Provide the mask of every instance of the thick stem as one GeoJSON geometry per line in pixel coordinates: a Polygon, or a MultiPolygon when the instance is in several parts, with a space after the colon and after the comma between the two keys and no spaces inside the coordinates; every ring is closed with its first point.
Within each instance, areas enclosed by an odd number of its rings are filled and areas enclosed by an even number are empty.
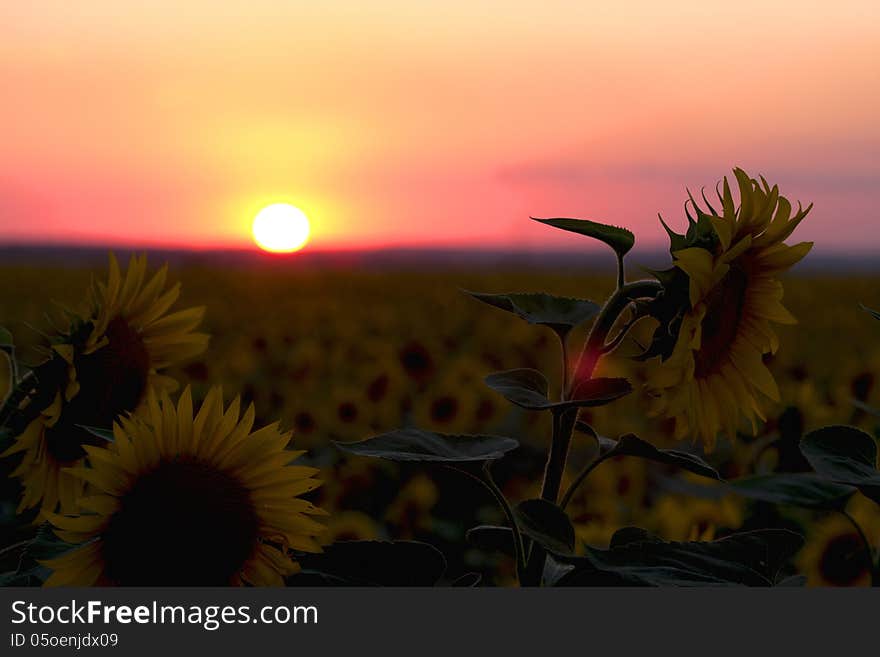
{"type": "Polygon", "coordinates": [[[625,284],[624,257],[618,254],[617,261],[618,266],[617,285],[618,289],[622,288],[625,284]]]}
{"type": "MultiPolygon", "coordinates": [[[[541,494],[541,498],[555,504],[558,498],[574,426],[577,416],[577,408],[553,413],[553,434],[550,452],[547,460],[541,494]]],[[[540,586],[547,554],[543,547],[533,542],[523,577],[522,584],[529,586],[540,586]]]]}
{"type": "Polygon", "coordinates": [[[560,401],[565,401],[568,389],[569,375],[569,358],[567,342],[568,332],[556,331],[557,335],[559,339],[561,348],[562,366],[562,372],[560,394],[560,401]]]}
{"type": "Polygon", "coordinates": [[[615,291],[608,300],[594,323],[574,371],[574,375],[569,383],[569,395],[579,382],[589,380],[592,376],[596,366],[604,351],[609,334],[618,320],[621,314],[631,302],[641,298],[648,298],[656,296],[662,289],[662,285],[658,281],[648,280],[643,280],[624,285],[615,291]]]}
{"type": "Polygon", "coordinates": [[[542,499],[549,501],[555,504],[557,501],[570,445],[572,433],[577,418],[577,409],[575,408],[553,413],[553,438],[550,451],[546,465],[541,494],[542,499]]]}

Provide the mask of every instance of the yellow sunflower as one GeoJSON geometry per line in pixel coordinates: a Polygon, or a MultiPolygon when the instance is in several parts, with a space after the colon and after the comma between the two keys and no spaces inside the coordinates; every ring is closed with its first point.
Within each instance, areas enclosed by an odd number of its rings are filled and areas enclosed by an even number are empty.
{"type": "MultiPolygon", "coordinates": [[[[870,586],[871,576],[866,555],[864,542],[852,523],[841,514],[830,514],[809,527],[806,543],[797,556],[796,565],[799,572],[805,575],[809,586],[841,587],[846,586],[870,586]]],[[[870,540],[880,535],[880,512],[875,505],[866,498],[857,495],[851,501],[847,510],[860,526],[870,540]]]]}
{"type": "Polygon", "coordinates": [[[38,506],[44,511],[72,512],[83,489],[81,481],[64,473],[64,468],[80,463],[84,455],[83,445],[98,445],[101,440],[83,427],[109,428],[118,415],[134,411],[143,403],[149,388],[171,392],[178,384],[160,371],[206,349],[208,335],[192,332],[202,319],[205,310],[199,307],[167,313],[179,296],[179,284],[166,289],[167,266],[161,269],[146,282],[146,257],[133,257],[124,277],[115,257],[110,255],[109,281],[95,283],[90,292],[90,306],[84,317],[76,318],[69,333],[53,340],[53,358],[39,367],[37,393],[20,409],[16,441],[2,456],[23,452],[22,462],[12,474],[21,479],[24,489],[19,511],[38,506]],[[51,414],[40,410],[51,401],[51,414]]]}
{"type": "Polygon", "coordinates": [[[85,445],[91,467],[77,466],[69,471],[92,487],[89,495],[81,499],[79,516],[47,515],[60,539],[80,546],[44,564],[53,571],[45,585],[283,585],[284,577],[298,570],[288,551],[320,552],[316,539],[326,528],[310,517],[326,513],[298,496],[319,487],[315,469],[290,463],[304,453],[286,450],[292,434],[281,432],[276,423],[253,432],[254,413],[253,404],[241,415],[238,397],[224,410],[220,388],[211,389],[196,416],[189,387],[181,395],[176,408],[165,394],[159,402],[153,394],[143,415],[121,418],[114,426],[114,441],[106,448],[85,445]]]}
{"type": "MultiPolygon", "coordinates": [[[[760,184],[740,169],[733,170],[739,187],[740,202],[737,208],[726,177],[719,195],[722,210],[719,214],[709,205],[706,213],[691,199],[699,220],[690,219],[691,228],[686,237],[670,232],[674,267],[665,281],[668,287],[680,286],[684,306],[677,316],[678,330],[673,350],[665,359],[655,359],[648,368],[646,389],[653,398],[652,413],[675,419],[676,437],[699,436],[710,450],[720,429],[733,436],[741,414],[751,421],[754,430],[756,417],[763,419],[760,397],[779,400],[778,388],[762,357],[777,350],[779,341],[771,325],[797,323],[782,304],[783,288],[778,276],[804,257],[813,245],[808,241],[789,246],[784,243],[813,206],[793,212],[791,203],[762,178],[760,184]]],[[[674,297],[676,291],[669,289],[667,297],[674,297]]]]}

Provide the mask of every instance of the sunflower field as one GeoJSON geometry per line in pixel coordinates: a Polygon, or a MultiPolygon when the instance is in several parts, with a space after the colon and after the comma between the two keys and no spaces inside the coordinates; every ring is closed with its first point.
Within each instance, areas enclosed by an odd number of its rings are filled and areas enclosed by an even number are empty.
{"type": "Polygon", "coordinates": [[[627,257],[635,238],[629,231],[584,220],[546,218],[542,223],[609,246],[608,254],[590,252],[581,269],[523,269],[290,270],[274,264],[232,267],[186,264],[169,269],[145,256],[94,267],[0,264],[0,401],[0,469],[0,569],[4,585],[660,585],[775,585],[860,586],[880,583],[880,474],[876,471],[880,358],[879,288],[875,276],[796,270],[812,245],[797,241],[798,223],[809,220],[809,209],[787,200],[775,186],[737,170],[719,186],[717,199],[690,200],[685,231],[669,220],[669,267],[645,274],[627,257]]]}

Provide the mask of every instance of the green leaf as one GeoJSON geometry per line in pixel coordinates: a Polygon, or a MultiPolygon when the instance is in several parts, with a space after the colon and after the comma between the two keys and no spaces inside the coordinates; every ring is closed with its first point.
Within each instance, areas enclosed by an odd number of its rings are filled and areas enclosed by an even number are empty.
{"type": "Polygon", "coordinates": [[[115,438],[112,430],[96,427],[77,424],[77,427],[86,431],[97,437],[109,442],[114,442],[115,438]]]}
{"type": "Polygon", "coordinates": [[[626,229],[620,227],[603,224],[594,221],[565,218],[549,218],[545,219],[532,217],[535,221],[564,230],[587,236],[598,240],[610,246],[615,252],[621,258],[632,249],[635,239],[633,233],[626,229]]]}
{"type": "Polygon", "coordinates": [[[483,462],[500,458],[510,451],[518,447],[519,443],[511,438],[487,435],[450,435],[409,428],[386,433],[362,441],[351,443],[333,443],[340,449],[352,454],[386,459],[394,461],[413,461],[443,463],[483,462]]]}
{"type": "Polygon", "coordinates": [[[722,479],[716,470],[698,456],[686,452],[670,449],[660,449],[632,434],[626,434],[620,438],[610,451],[610,455],[619,456],[633,456],[677,467],[701,476],[717,480],[722,479]]]}
{"type": "Polygon", "coordinates": [[[877,454],[877,444],[872,436],[856,428],[848,426],[837,425],[822,428],[807,434],[800,443],[801,452],[816,472],[823,477],[833,482],[855,486],[864,494],[876,502],[880,503],[880,473],[876,470],[877,454]]]}
{"type": "Polygon", "coordinates": [[[564,401],[551,402],[548,397],[549,386],[545,377],[538,371],[527,368],[520,368],[496,373],[486,376],[485,381],[488,386],[516,405],[531,410],[562,410],[567,408],[600,406],[614,401],[632,392],[632,386],[625,378],[599,378],[591,379],[577,387],[572,394],[572,398],[564,401]]]}
{"type": "Polygon", "coordinates": [[[515,555],[513,530],[509,527],[489,525],[481,525],[472,528],[467,531],[465,535],[466,541],[475,547],[488,552],[500,552],[512,557],[515,555]]]}
{"type": "Polygon", "coordinates": [[[474,298],[492,306],[512,313],[531,324],[548,326],[558,332],[565,333],[577,326],[594,318],[600,312],[600,306],[589,300],[555,296],[544,293],[521,293],[493,294],[464,291],[474,298]]]}
{"type": "Polygon", "coordinates": [[[706,585],[731,585],[768,586],[774,583],[782,567],[801,546],[804,540],[799,535],[784,529],[769,529],[738,533],[714,541],[700,542],[665,542],[645,533],[642,541],[630,527],[628,540],[619,540],[616,545],[607,550],[588,548],[585,557],[568,557],[555,555],[555,559],[575,566],[558,580],[557,585],[693,586],[706,585]]]}
{"type": "Polygon", "coordinates": [[[322,553],[301,555],[296,558],[302,567],[302,573],[288,579],[288,583],[296,585],[314,585],[318,584],[350,586],[434,586],[446,572],[446,561],[442,553],[429,544],[415,541],[339,541],[325,548],[322,553]]]}
{"type": "Polygon", "coordinates": [[[14,346],[14,341],[12,333],[4,327],[0,326],[0,348],[10,348],[14,346]]]}
{"type": "Polygon", "coordinates": [[[779,504],[804,507],[836,510],[842,508],[855,492],[856,488],[831,482],[814,473],[782,473],[753,476],[729,482],[730,491],[751,499],[779,504]]]}
{"type": "Polygon", "coordinates": [[[556,505],[543,499],[529,499],[518,504],[514,509],[514,513],[521,532],[549,551],[559,554],[569,554],[574,551],[575,543],[575,531],[566,513],[556,505]]]}

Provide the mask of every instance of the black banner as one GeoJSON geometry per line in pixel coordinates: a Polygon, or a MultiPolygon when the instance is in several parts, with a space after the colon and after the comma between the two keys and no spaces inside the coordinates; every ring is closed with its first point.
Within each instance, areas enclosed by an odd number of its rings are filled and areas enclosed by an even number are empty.
{"type": "Polygon", "coordinates": [[[34,589],[2,588],[3,655],[76,653],[134,655],[210,650],[212,655],[239,655],[260,652],[289,655],[337,655],[349,649],[383,655],[453,652],[457,654],[605,654],[626,655],[656,649],[696,654],[736,648],[767,653],[853,649],[861,639],[872,645],[878,597],[872,590],[741,589],[634,590],[630,589],[330,589],[308,588],[266,589],[34,589]]]}

